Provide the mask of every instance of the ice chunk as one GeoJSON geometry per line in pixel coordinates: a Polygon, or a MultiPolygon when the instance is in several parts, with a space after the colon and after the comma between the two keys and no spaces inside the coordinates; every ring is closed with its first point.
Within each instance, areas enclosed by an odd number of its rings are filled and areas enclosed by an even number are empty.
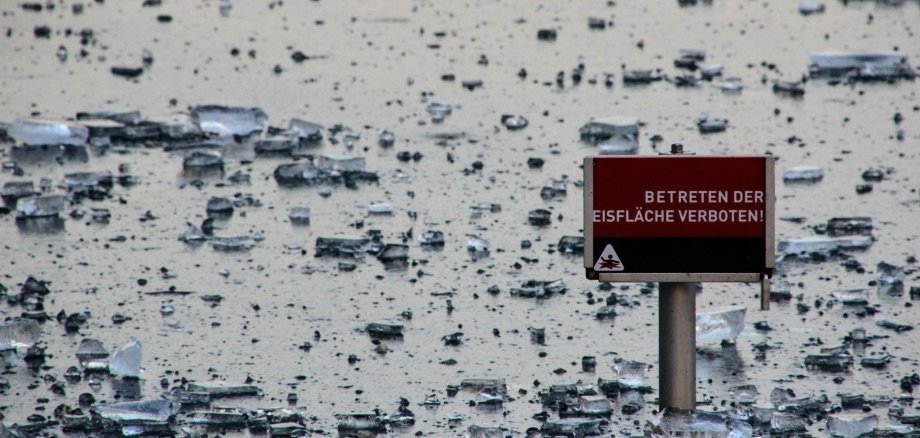
{"type": "Polygon", "coordinates": [[[598,144],[599,154],[602,155],[634,155],[638,153],[638,149],[639,147],[638,142],[623,141],[622,139],[612,139],[598,144]]]}
{"type": "Polygon", "coordinates": [[[179,236],[179,240],[186,243],[193,243],[202,241],[207,240],[207,236],[203,233],[201,229],[194,225],[189,224],[187,229],[179,236]]]}
{"type": "Polygon", "coordinates": [[[754,385],[747,384],[733,387],[729,389],[729,396],[733,400],[743,404],[751,404],[755,403],[760,393],[754,385]]]}
{"type": "Polygon", "coordinates": [[[488,253],[490,248],[490,242],[482,237],[476,236],[471,236],[468,242],[467,248],[470,253],[479,254],[488,253]]]}
{"type": "Polygon", "coordinates": [[[594,419],[572,418],[574,419],[566,419],[550,420],[543,423],[540,431],[545,436],[563,436],[573,438],[578,438],[599,435],[603,432],[601,430],[602,420],[594,419]]]}
{"type": "Polygon", "coordinates": [[[579,133],[582,140],[595,144],[607,143],[612,144],[625,144],[638,146],[639,126],[639,120],[634,117],[610,117],[592,120],[584,125],[579,129],[579,133]]]}
{"type": "Polygon", "coordinates": [[[807,426],[804,419],[798,416],[789,414],[775,413],[770,421],[770,430],[771,432],[779,435],[788,434],[795,432],[804,432],[807,428],[807,426]]]}
{"type": "Polygon", "coordinates": [[[206,207],[206,212],[209,214],[229,214],[233,212],[234,208],[233,202],[227,198],[221,197],[211,197],[208,201],[206,207]]]}
{"type": "Polygon", "coordinates": [[[197,393],[204,393],[213,398],[249,396],[257,396],[260,392],[257,387],[250,385],[240,385],[223,382],[189,382],[187,391],[197,393]]]}
{"type": "Polygon", "coordinates": [[[876,326],[886,329],[892,330],[899,333],[911,330],[913,329],[913,325],[903,324],[887,320],[879,320],[875,322],[876,326]]]}
{"type": "Polygon", "coordinates": [[[19,143],[30,146],[57,145],[84,146],[89,136],[89,129],[79,124],[67,121],[36,119],[21,119],[15,121],[7,130],[7,135],[19,143]]]}
{"type": "Polygon", "coordinates": [[[451,105],[447,104],[437,103],[431,103],[426,107],[426,111],[431,115],[433,123],[439,123],[443,122],[446,117],[452,113],[452,109],[451,105]]]}
{"type": "Polygon", "coordinates": [[[608,416],[612,414],[613,409],[613,405],[611,401],[602,395],[588,395],[579,397],[576,405],[572,409],[576,415],[590,416],[608,416]]]}
{"type": "Polygon", "coordinates": [[[443,232],[435,230],[426,230],[419,235],[418,239],[419,243],[423,246],[428,246],[432,247],[439,246],[443,246],[445,243],[444,235],[443,232]]]}
{"type": "Polygon", "coordinates": [[[382,147],[390,147],[394,145],[396,140],[395,134],[388,130],[380,130],[378,134],[378,144],[382,147]]]}
{"type": "Polygon", "coordinates": [[[645,374],[650,365],[642,362],[626,360],[619,360],[612,367],[616,374],[616,379],[621,388],[642,388],[648,386],[646,380],[645,374]]]}
{"type": "Polygon", "coordinates": [[[903,268],[882,261],[877,264],[879,287],[880,292],[885,292],[890,293],[903,291],[903,284],[905,277],[905,272],[903,268]]]}
{"type": "Polygon", "coordinates": [[[824,3],[814,2],[804,2],[799,4],[798,11],[803,15],[809,15],[817,13],[822,13],[825,11],[825,7],[824,3]]]}
{"type": "Polygon", "coordinates": [[[111,120],[126,125],[139,125],[143,120],[140,111],[120,110],[109,110],[111,111],[79,112],[76,115],[77,120],[111,120]]]}
{"type": "Polygon", "coordinates": [[[512,436],[511,432],[503,429],[497,426],[488,426],[470,425],[467,431],[466,438],[508,438],[512,436]]]}
{"type": "Polygon", "coordinates": [[[304,225],[308,225],[310,221],[311,212],[309,207],[295,207],[291,209],[289,216],[290,219],[293,224],[304,225]]]}
{"type": "Polygon", "coordinates": [[[475,391],[491,390],[503,393],[507,391],[505,379],[481,379],[471,378],[469,379],[463,379],[460,384],[461,389],[477,390],[475,391]]]}
{"type": "Polygon", "coordinates": [[[563,281],[560,279],[558,280],[549,281],[533,280],[527,280],[520,287],[511,289],[512,295],[528,298],[544,298],[556,294],[565,292],[567,289],[563,281]]]}
{"type": "Polygon", "coordinates": [[[739,335],[744,328],[744,323],[746,312],[746,307],[730,307],[711,311],[698,313],[696,316],[696,341],[701,342],[724,341],[722,340],[734,341],[739,335]]]}
{"type": "Polygon", "coordinates": [[[383,249],[377,257],[380,261],[387,262],[391,261],[404,260],[408,259],[408,254],[409,248],[407,245],[399,244],[386,244],[383,249]]]}
{"type": "Polygon", "coordinates": [[[0,189],[0,195],[5,203],[11,206],[15,205],[18,199],[32,196],[37,194],[32,181],[12,181],[4,184],[2,189],[0,189]]]}
{"type": "Polygon", "coordinates": [[[567,189],[566,182],[563,178],[562,180],[552,180],[547,183],[541,190],[540,194],[541,198],[549,200],[558,197],[563,197],[567,195],[567,189]]]}
{"type": "Polygon", "coordinates": [[[722,132],[726,130],[728,123],[728,121],[724,119],[719,119],[711,118],[706,114],[702,114],[696,123],[700,133],[711,133],[722,132]]]}
{"type": "Polygon", "coordinates": [[[403,336],[404,325],[398,324],[376,323],[369,323],[366,328],[366,330],[369,336],[379,338],[398,338],[403,336]]]}
{"type": "Polygon", "coordinates": [[[869,217],[838,217],[828,220],[826,227],[828,234],[832,236],[859,235],[869,235],[873,229],[872,219],[869,217]]]}
{"type": "Polygon", "coordinates": [[[816,166],[797,166],[786,170],[783,174],[783,178],[784,182],[816,182],[823,179],[823,168],[816,166]]]}
{"type": "Polygon", "coordinates": [[[753,434],[753,428],[747,423],[730,419],[720,414],[698,411],[687,411],[665,410],[651,420],[646,427],[647,436],[654,438],[660,438],[682,436],[695,437],[750,438],[753,434]]]}
{"type": "Polygon", "coordinates": [[[386,427],[384,421],[375,413],[371,412],[369,413],[360,413],[336,414],[335,417],[339,422],[338,429],[341,435],[349,436],[347,432],[366,431],[382,433],[386,433],[386,427]]]}
{"type": "Polygon", "coordinates": [[[319,168],[325,170],[344,172],[353,171],[363,171],[365,168],[365,159],[362,157],[325,155],[316,157],[314,164],[319,168]]]}
{"type": "Polygon", "coordinates": [[[540,226],[550,225],[551,217],[552,213],[548,210],[542,209],[531,210],[528,214],[528,222],[531,224],[529,225],[540,226]]]}
{"type": "Polygon", "coordinates": [[[292,152],[295,147],[299,144],[299,140],[283,135],[279,135],[259,140],[255,143],[254,150],[255,154],[262,154],[266,155],[277,154],[288,154],[292,152]]]}
{"type": "Polygon", "coordinates": [[[780,240],[777,249],[781,255],[790,256],[807,256],[814,253],[825,254],[839,250],[859,250],[868,248],[873,242],[872,238],[868,236],[852,236],[840,237],[814,236],[813,237],[795,238],[780,240]]]}
{"type": "Polygon", "coordinates": [[[81,342],[75,354],[77,358],[82,364],[94,360],[108,358],[110,354],[99,340],[90,338],[84,338],[81,342]]]}
{"type": "Polygon", "coordinates": [[[866,79],[870,80],[883,79],[914,78],[916,74],[909,64],[907,54],[894,52],[861,53],[849,52],[818,52],[810,54],[809,74],[813,76],[835,76],[850,75],[858,79],[866,79]]]}
{"type": "Polygon", "coordinates": [[[832,292],[832,297],[844,304],[853,304],[857,305],[862,304],[868,304],[869,293],[867,289],[850,289],[848,290],[840,290],[832,292]]]}
{"type": "Polygon", "coordinates": [[[300,138],[302,142],[317,142],[323,139],[323,126],[315,123],[295,118],[292,118],[289,123],[289,129],[300,138]]]}
{"type": "Polygon", "coordinates": [[[562,253],[567,254],[578,254],[584,252],[584,236],[563,236],[557,244],[557,250],[562,253]]]}
{"type": "Polygon", "coordinates": [[[192,168],[206,168],[223,167],[224,162],[220,152],[212,150],[197,150],[191,152],[184,157],[183,162],[183,167],[187,169],[192,168]]]}
{"type": "Polygon", "coordinates": [[[14,349],[26,349],[32,347],[38,340],[41,333],[41,329],[39,323],[33,319],[19,318],[14,318],[0,323],[0,351],[14,349]]]}
{"type": "Polygon", "coordinates": [[[513,115],[504,115],[500,118],[502,122],[508,130],[519,130],[524,128],[528,125],[528,121],[525,117],[521,116],[513,115]]]}
{"type": "Polygon", "coordinates": [[[853,357],[848,354],[814,354],[805,356],[805,365],[809,368],[816,368],[825,371],[833,372],[842,371],[846,371],[854,362],[853,357]]]}
{"type": "Polygon", "coordinates": [[[268,115],[260,108],[250,108],[230,107],[215,105],[204,105],[191,108],[192,119],[199,125],[201,131],[226,136],[238,135],[243,136],[262,131],[266,128],[268,115]]]}
{"type": "Polygon", "coordinates": [[[254,245],[253,237],[247,236],[232,236],[230,237],[215,237],[210,240],[211,245],[214,250],[227,252],[244,251],[251,249],[254,245]]]}
{"type": "Polygon", "coordinates": [[[176,412],[176,408],[170,400],[145,400],[144,401],[104,404],[95,406],[91,409],[102,418],[123,425],[136,425],[167,424],[171,416],[176,412]]]}
{"type": "Polygon", "coordinates": [[[135,339],[133,339],[126,344],[112,352],[109,364],[109,369],[112,374],[116,376],[131,378],[136,378],[140,376],[142,357],[142,347],[140,342],[135,339]]]}
{"type": "Polygon", "coordinates": [[[827,428],[831,435],[846,438],[854,438],[873,431],[879,423],[878,417],[874,414],[858,413],[841,413],[828,415],[827,428]]]}
{"type": "Polygon", "coordinates": [[[67,199],[61,195],[50,194],[48,195],[42,195],[34,196],[18,199],[16,206],[19,218],[32,218],[56,216],[64,210],[67,206],[67,199]]]}
{"type": "Polygon", "coordinates": [[[370,241],[365,238],[330,238],[318,237],[316,241],[315,250],[315,257],[331,256],[336,257],[352,257],[356,258],[360,257],[363,252],[364,248],[370,241]]]}
{"type": "Polygon", "coordinates": [[[102,172],[79,172],[66,174],[63,183],[64,187],[70,192],[81,192],[100,187],[110,187],[114,184],[114,179],[111,172],[106,171],[102,172]]]}
{"type": "Polygon", "coordinates": [[[368,214],[373,215],[393,215],[393,207],[388,203],[376,203],[368,205],[368,214]]]}

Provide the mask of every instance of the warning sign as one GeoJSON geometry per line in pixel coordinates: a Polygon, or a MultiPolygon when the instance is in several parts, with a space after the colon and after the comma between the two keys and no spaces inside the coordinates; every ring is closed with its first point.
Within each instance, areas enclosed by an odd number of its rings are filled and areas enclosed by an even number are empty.
{"type": "Polygon", "coordinates": [[[687,155],[641,157],[590,157],[585,159],[585,266],[588,278],[598,279],[598,273],[608,273],[607,280],[614,281],[619,277],[630,278],[624,281],[664,281],[654,274],[695,274],[680,281],[722,281],[696,274],[754,274],[758,277],[773,269],[773,158],[768,156],[714,157],[687,155]]]}
{"type": "Polygon", "coordinates": [[[617,272],[625,270],[623,264],[612,245],[608,244],[603,251],[594,266],[594,270],[600,272],[617,272]]]}

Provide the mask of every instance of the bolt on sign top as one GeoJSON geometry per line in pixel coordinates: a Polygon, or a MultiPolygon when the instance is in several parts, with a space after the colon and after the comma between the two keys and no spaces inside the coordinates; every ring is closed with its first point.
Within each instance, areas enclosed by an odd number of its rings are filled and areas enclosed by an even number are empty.
{"type": "Polygon", "coordinates": [[[639,282],[644,281],[682,282],[687,281],[759,281],[766,276],[771,276],[774,266],[774,159],[770,156],[719,156],[666,155],[641,157],[606,156],[584,158],[585,244],[584,260],[587,278],[603,281],[639,282]]]}

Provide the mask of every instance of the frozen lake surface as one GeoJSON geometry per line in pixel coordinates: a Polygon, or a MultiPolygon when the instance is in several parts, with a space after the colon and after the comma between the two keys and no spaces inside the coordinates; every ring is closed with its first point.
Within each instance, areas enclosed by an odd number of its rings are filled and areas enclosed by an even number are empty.
{"type": "MultiPolygon", "coordinates": [[[[2,357],[0,408],[6,433],[40,436],[70,432],[61,404],[112,418],[111,403],[157,400],[174,390],[205,394],[214,382],[245,386],[235,395],[184,408],[162,428],[115,428],[122,433],[259,434],[266,417],[274,434],[354,435],[361,425],[394,435],[495,436],[471,426],[500,426],[514,433],[641,435],[657,410],[657,285],[647,284],[599,285],[585,279],[581,255],[557,251],[561,237],[582,235],[582,157],[603,151],[652,155],[678,141],[697,155],[770,154],[777,156],[777,272],[772,310],[762,313],[754,284],[704,284],[696,310],[747,307],[744,329],[733,343],[698,342],[698,409],[725,413],[742,404],[765,408],[750,419],[755,434],[806,431],[814,435],[905,432],[920,413],[912,397],[920,356],[915,305],[920,299],[920,122],[918,84],[904,68],[920,61],[920,1],[826,1],[822,9],[794,2],[596,1],[83,1],[0,4],[0,158],[6,207],[0,215],[2,319],[25,316],[37,321],[44,355],[24,359],[27,341],[2,357]],[[608,391],[611,407],[588,390],[574,396],[580,410],[607,406],[613,414],[556,433],[553,422],[567,413],[537,394],[555,384],[616,380],[615,364],[649,363],[645,379],[651,390],[608,391]],[[593,119],[639,121],[606,144],[582,140],[579,129],[593,119]],[[139,381],[106,373],[106,354],[122,349],[108,364],[115,374],[132,375],[132,337],[142,345],[139,381]],[[75,356],[85,338],[99,340],[106,351],[91,356],[75,356]],[[292,409],[288,418],[219,408],[292,409]],[[336,415],[377,410],[390,416],[381,430],[376,419],[336,415]],[[452,389],[466,379],[504,379],[504,389],[491,384],[452,389]],[[370,336],[369,323],[388,324],[402,336],[370,336]],[[594,356],[597,369],[582,366],[584,356],[594,356]],[[80,379],[64,376],[75,365],[80,379]]],[[[170,410],[155,402],[147,415],[155,423],[170,410]]],[[[729,424],[719,415],[696,418],[702,424],[729,424]]]]}

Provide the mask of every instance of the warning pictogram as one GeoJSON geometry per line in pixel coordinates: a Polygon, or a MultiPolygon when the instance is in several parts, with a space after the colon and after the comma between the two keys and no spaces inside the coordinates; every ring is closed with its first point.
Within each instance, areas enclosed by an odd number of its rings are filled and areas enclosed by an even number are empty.
{"type": "Polygon", "coordinates": [[[619,272],[624,271],[624,266],[622,262],[611,244],[608,244],[603,251],[594,266],[594,270],[598,272],[619,272]]]}

